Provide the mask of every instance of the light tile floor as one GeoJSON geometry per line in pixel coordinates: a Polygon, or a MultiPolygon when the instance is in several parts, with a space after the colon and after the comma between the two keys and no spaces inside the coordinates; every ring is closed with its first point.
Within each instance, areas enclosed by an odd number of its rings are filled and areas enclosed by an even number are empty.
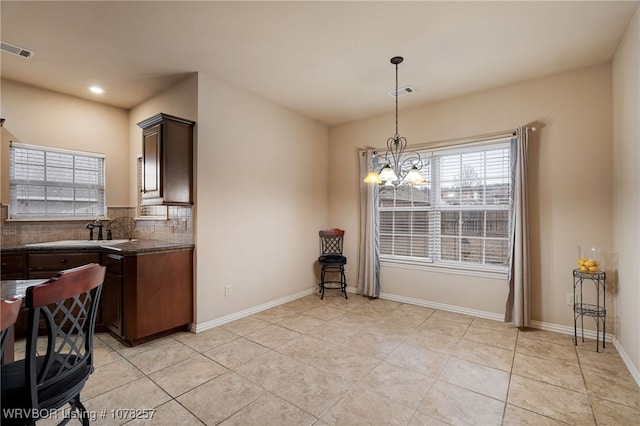
{"type": "Polygon", "coordinates": [[[198,334],[185,332],[128,349],[107,334],[99,334],[95,346],[95,371],[82,393],[84,404],[98,418],[93,424],[219,425],[488,425],[640,425],[640,390],[612,345],[597,354],[593,340],[574,346],[571,336],[540,330],[520,330],[504,323],[407,304],[352,295],[346,300],[337,292],[328,292],[323,301],[315,294],[198,334]],[[132,408],[153,418],[131,420],[132,408]]]}

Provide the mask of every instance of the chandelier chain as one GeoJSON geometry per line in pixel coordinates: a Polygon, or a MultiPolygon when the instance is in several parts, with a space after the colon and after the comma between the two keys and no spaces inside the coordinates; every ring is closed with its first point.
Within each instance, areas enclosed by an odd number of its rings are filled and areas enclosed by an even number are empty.
{"type": "Polygon", "coordinates": [[[398,90],[398,63],[395,63],[395,70],[396,74],[395,85],[395,134],[396,138],[397,138],[399,134],[398,117],[398,99],[399,95],[398,90]]]}

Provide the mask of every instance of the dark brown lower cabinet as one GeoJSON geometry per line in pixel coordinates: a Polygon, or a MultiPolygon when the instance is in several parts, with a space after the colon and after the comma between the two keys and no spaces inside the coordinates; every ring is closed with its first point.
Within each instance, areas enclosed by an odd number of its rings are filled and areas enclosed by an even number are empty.
{"type": "Polygon", "coordinates": [[[26,255],[21,253],[19,254],[2,254],[0,257],[0,262],[1,266],[0,271],[0,275],[2,280],[18,279],[23,279],[26,275],[26,255]]]}
{"type": "MultiPolygon", "coordinates": [[[[49,279],[59,271],[90,263],[100,263],[107,266],[96,327],[97,331],[110,331],[124,343],[130,345],[135,345],[188,327],[193,321],[193,248],[174,250],[117,254],[106,250],[99,252],[29,252],[18,254],[2,255],[2,279],[49,279]]],[[[22,311],[16,324],[15,331],[18,338],[25,337],[27,326],[27,313],[22,311]]]]}
{"type": "Polygon", "coordinates": [[[165,252],[141,253],[131,255],[103,254],[103,263],[108,267],[102,294],[102,325],[106,327],[126,344],[136,345],[160,336],[182,329],[186,329],[193,320],[193,249],[165,252]]]}

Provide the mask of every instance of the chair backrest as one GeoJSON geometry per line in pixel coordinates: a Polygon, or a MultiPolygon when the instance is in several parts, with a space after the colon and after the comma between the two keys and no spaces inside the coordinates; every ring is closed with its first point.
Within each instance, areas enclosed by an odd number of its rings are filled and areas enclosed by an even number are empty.
{"type": "Polygon", "coordinates": [[[45,283],[27,289],[25,304],[29,314],[29,332],[26,349],[26,366],[27,382],[30,388],[31,405],[35,408],[59,408],[77,395],[93,370],[93,338],[97,311],[106,270],[106,267],[94,263],[59,272],[45,283]],[[42,355],[37,355],[39,339],[46,342],[46,352],[42,355]],[[46,336],[38,336],[41,323],[45,326],[46,336]]]}
{"type": "Polygon", "coordinates": [[[4,349],[5,344],[10,328],[16,321],[19,314],[22,301],[21,299],[0,299],[0,328],[1,332],[0,337],[0,355],[4,349]]]}
{"type": "Polygon", "coordinates": [[[324,229],[319,232],[320,239],[321,243],[321,255],[342,255],[343,249],[343,238],[345,231],[338,228],[332,228],[328,229],[324,229]]]}

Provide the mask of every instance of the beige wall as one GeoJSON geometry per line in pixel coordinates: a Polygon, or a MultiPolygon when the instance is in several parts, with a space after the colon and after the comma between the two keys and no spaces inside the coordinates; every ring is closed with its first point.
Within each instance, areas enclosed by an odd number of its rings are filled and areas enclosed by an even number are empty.
{"type": "MultiPolygon", "coordinates": [[[[313,261],[318,253],[317,230],[330,225],[346,229],[345,252],[349,259],[347,278],[351,287],[357,284],[358,203],[357,148],[368,146],[381,147],[393,130],[393,114],[338,126],[328,130],[325,126],[205,75],[194,74],[129,112],[2,79],[2,116],[7,119],[2,134],[0,186],[2,203],[8,202],[6,167],[8,140],[107,154],[108,206],[135,206],[135,159],[140,153],[141,132],[136,123],[161,111],[196,121],[196,194],[197,324],[202,324],[311,289],[316,279],[313,261]],[[224,285],[232,286],[232,295],[224,297],[224,285]]],[[[399,132],[414,145],[506,130],[537,120],[546,125],[533,135],[530,155],[533,285],[533,320],[572,328],[571,310],[566,304],[566,294],[571,291],[570,270],[575,266],[576,245],[600,245],[604,251],[618,252],[620,289],[610,306],[617,338],[636,367],[640,366],[639,293],[636,269],[640,242],[638,155],[638,61],[638,14],[612,66],[607,64],[401,111],[399,132]]],[[[500,316],[503,312],[507,284],[502,279],[445,274],[386,266],[382,269],[383,293],[500,316]]]]}
{"type": "MultiPolygon", "coordinates": [[[[618,49],[613,62],[613,101],[614,123],[613,164],[614,202],[614,250],[618,253],[619,263],[618,273],[619,291],[616,308],[616,336],[630,361],[635,366],[636,372],[640,370],[640,282],[638,276],[638,267],[640,256],[640,36],[639,11],[637,11],[624,39],[618,49]]],[[[635,379],[640,382],[640,376],[635,379]]]]}
{"type": "Polygon", "coordinates": [[[105,154],[107,187],[106,202],[108,206],[128,206],[130,193],[129,176],[126,166],[129,162],[129,154],[128,111],[69,96],[64,95],[3,79],[1,96],[2,114],[6,121],[2,129],[2,144],[0,148],[0,162],[3,171],[0,175],[1,201],[4,205],[9,202],[8,171],[8,149],[10,140],[29,144],[105,154]]]}
{"type": "Polygon", "coordinates": [[[197,324],[203,323],[304,291],[310,291],[314,283],[314,262],[318,255],[318,229],[327,225],[328,199],[327,193],[328,131],[326,126],[200,73],[198,89],[197,219],[197,324]],[[224,285],[231,285],[231,296],[224,297],[224,285]]]}
{"type": "MultiPolygon", "coordinates": [[[[600,245],[604,251],[612,251],[612,96],[610,63],[432,104],[399,112],[400,133],[414,145],[503,131],[538,120],[546,125],[533,135],[530,147],[530,211],[532,246],[532,320],[573,328],[572,310],[566,303],[566,294],[572,292],[572,273],[577,255],[576,245],[600,245]]],[[[393,114],[331,128],[330,175],[330,223],[346,228],[345,250],[350,262],[349,284],[356,285],[358,228],[358,204],[357,149],[366,146],[382,147],[393,131],[393,114]]],[[[404,298],[433,302],[502,317],[507,292],[505,280],[461,275],[445,275],[435,272],[384,266],[381,271],[381,292],[404,298]]],[[[393,112],[393,103],[390,98],[389,109],[393,112]]]]}

